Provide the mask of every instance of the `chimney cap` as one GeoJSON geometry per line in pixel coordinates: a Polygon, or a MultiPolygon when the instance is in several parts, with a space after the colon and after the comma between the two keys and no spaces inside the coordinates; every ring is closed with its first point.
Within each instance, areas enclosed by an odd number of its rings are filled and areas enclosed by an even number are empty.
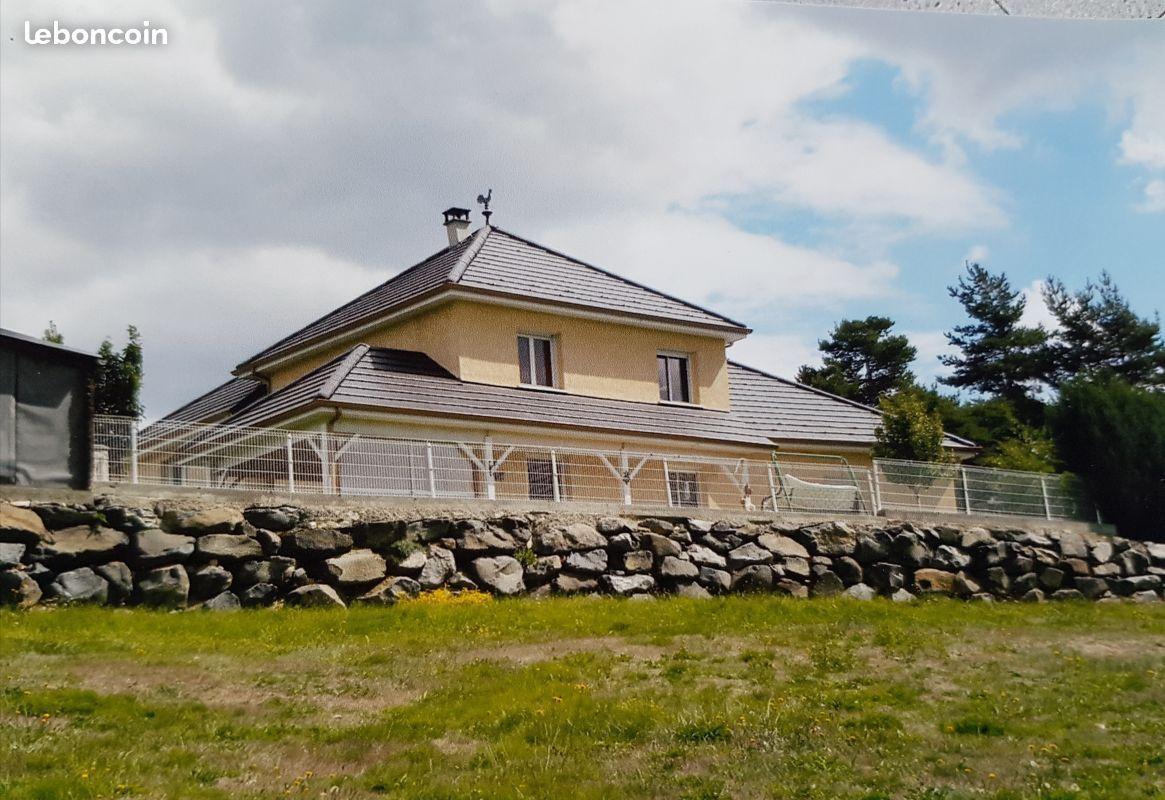
{"type": "Polygon", "coordinates": [[[443,212],[444,224],[461,221],[469,222],[469,209],[454,207],[450,207],[443,212]]]}

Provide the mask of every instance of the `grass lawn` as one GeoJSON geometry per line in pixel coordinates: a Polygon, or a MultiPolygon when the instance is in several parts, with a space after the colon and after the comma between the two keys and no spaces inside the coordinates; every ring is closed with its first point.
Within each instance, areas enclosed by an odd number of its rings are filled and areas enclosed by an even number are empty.
{"type": "Polygon", "coordinates": [[[0,614],[0,798],[138,797],[673,798],[1156,798],[1165,797],[1165,608],[1114,604],[985,605],[938,601],[911,606],[766,597],[636,602],[598,598],[471,602],[436,598],[391,607],[343,611],[265,610],[223,614],[78,609],[0,614]]]}

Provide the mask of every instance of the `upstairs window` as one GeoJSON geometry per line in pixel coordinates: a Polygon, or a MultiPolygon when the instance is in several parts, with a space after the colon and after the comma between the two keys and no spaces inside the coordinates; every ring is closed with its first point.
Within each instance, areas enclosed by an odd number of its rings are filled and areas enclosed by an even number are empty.
{"type": "Polygon", "coordinates": [[[531,386],[551,387],[555,386],[554,371],[553,343],[552,338],[521,334],[518,338],[518,350],[521,384],[531,386]]]}
{"type": "Polygon", "coordinates": [[[686,356],[670,354],[658,354],[657,358],[659,389],[660,397],[662,401],[685,403],[691,403],[691,396],[689,374],[689,360],[686,356]]]}

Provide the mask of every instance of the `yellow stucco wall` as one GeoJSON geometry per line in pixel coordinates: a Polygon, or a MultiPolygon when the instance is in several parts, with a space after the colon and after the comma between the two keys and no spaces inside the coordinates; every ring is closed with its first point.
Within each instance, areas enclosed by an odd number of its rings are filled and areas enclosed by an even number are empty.
{"type": "Polygon", "coordinates": [[[729,408],[728,372],[723,338],[677,333],[614,323],[510,308],[494,304],[457,300],[429,308],[408,319],[363,333],[351,340],[281,367],[269,376],[274,391],[346,351],[359,340],[372,346],[423,351],[462,380],[505,386],[519,386],[517,336],[521,333],[548,335],[555,338],[559,387],[568,393],[646,402],[659,402],[656,353],[667,350],[690,355],[693,402],[708,408],[725,410],[729,408]]]}

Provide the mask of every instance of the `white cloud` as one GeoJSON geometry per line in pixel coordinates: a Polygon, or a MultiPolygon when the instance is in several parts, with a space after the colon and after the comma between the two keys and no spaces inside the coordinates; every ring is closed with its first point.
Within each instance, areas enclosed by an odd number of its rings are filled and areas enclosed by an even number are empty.
{"type": "Polygon", "coordinates": [[[1137,206],[1138,210],[1149,213],[1165,212],[1165,179],[1154,179],[1147,182],[1144,187],[1144,199],[1142,203],[1137,206]]]}
{"type": "Polygon", "coordinates": [[[964,258],[964,262],[984,264],[988,261],[990,253],[989,249],[986,245],[978,244],[970,248],[964,258]]]}
{"type": "Polygon", "coordinates": [[[939,356],[954,354],[955,350],[946,339],[944,331],[903,331],[917,351],[916,360],[912,367],[918,381],[923,385],[929,385],[936,382],[939,378],[949,375],[951,370],[939,362],[939,356]]]}
{"type": "MultiPolygon", "coordinates": [[[[815,355],[815,341],[766,331],[785,327],[797,308],[892,296],[899,269],[881,256],[888,237],[936,231],[970,233],[1007,223],[1006,200],[968,168],[960,148],[964,139],[995,147],[1019,142],[997,122],[1009,110],[1060,103],[1077,92],[1077,75],[1110,72],[1106,60],[1141,29],[983,20],[965,16],[834,13],[768,4],[536,2],[497,0],[486,4],[418,4],[140,2],[118,6],[118,16],[149,19],[171,31],[170,46],[149,52],[7,46],[0,51],[0,213],[4,324],[36,332],[54,317],[72,344],[87,346],[135,321],[146,338],[146,402],[154,414],[223,379],[231,364],[442,245],[436,212],[494,185],[497,223],[692,300],[710,303],[763,329],[738,351],[783,361],[757,364],[787,373],[815,355]],[[867,122],[805,111],[805,100],[837,93],[854,62],[872,58],[898,65],[923,95],[921,125],[940,147],[916,148],[867,122]],[[743,231],[717,214],[738,198],[820,218],[857,237],[842,249],[743,231]]],[[[1137,90],[1123,158],[1142,166],[1153,164],[1152,86],[1137,90]]],[[[41,5],[4,2],[1,29],[10,31],[44,15],[41,5]]],[[[109,13],[96,3],[76,13],[109,13]]]]}
{"type": "Polygon", "coordinates": [[[1037,279],[1021,291],[1026,304],[1020,321],[1021,325],[1032,327],[1040,325],[1050,331],[1059,327],[1058,322],[1044,301],[1043,296],[1045,281],[1037,279]]]}
{"type": "Polygon", "coordinates": [[[777,334],[755,333],[731,346],[727,356],[732,360],[790,380],[795,379],[798,369],[803,365],[819,365],[821,360],[816,341],[812,338],[790,334],[777,334]]]}
{"type": "Polygon", "coordinates": [[[735,314],[768,326],[782,324],[782,314],[801,305],[838,306],[848,300],[888,295],[899,268],[884,261],[861,266],[817,250],[790,245],[774,237],[745,232],[719,217],[677,212],[616,220],[566,225],[547,231],[547,239],[568,252],[653,287],[675,293],[671,287],[682,287],[685,299],[714,306],[725,313],[735,314]]]}

